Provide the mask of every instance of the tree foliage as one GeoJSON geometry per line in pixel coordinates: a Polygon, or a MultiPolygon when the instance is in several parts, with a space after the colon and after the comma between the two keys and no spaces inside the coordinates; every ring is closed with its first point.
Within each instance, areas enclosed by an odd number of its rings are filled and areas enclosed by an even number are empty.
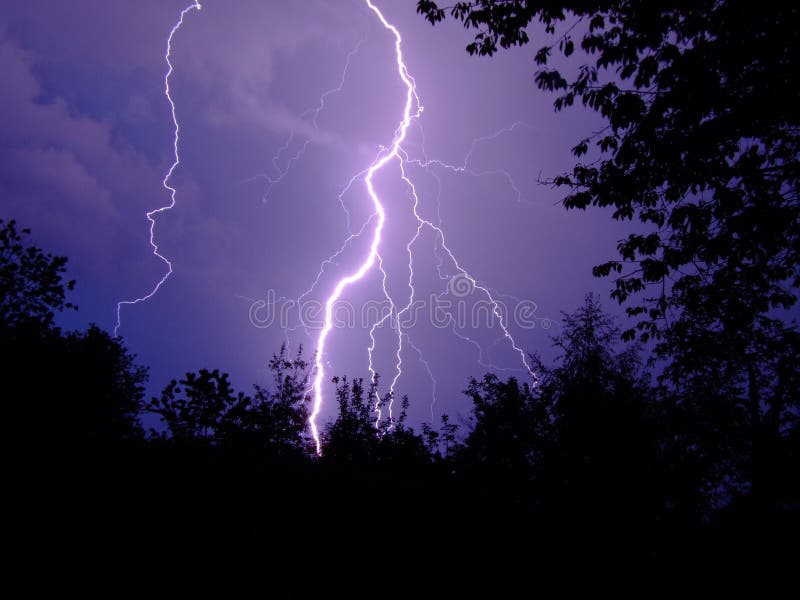
{"type": "Polygon", "coordinates": [[[63,338],[63,353],[59,362],[51,372],[53,384],[67,391],[73,402],[64,403],[58,412],[70,414],[68,418],[62,418],[60,424],[66,433],[85,431],[96,440],[106,443],[116,440],[135,440],[141,437],[142,431],[139,420],[149,370],[137,362],[136,357],[124,345],[120,339],[112,336],[95,325],[91,325],[86,331],[66,333],[63,338]]]}
{"type": "Polygon", "coordinates": [[[65,281],[63,276],[66,270],[67,258],[54,256],[29,243],[26,238],[30,233],[29,229],[18,229],[15,220],[6,221],[0,220],[0,323],[5,328],[12,328],[27,324],[34,325],[45,330],[53,327],[54,313],[67,309],[77,309],[74,305],[66,299],[67,292],[72,290],[75,284],[75,280],[65,281]]]}
{"type": "MultiPolygon", "coordinates": [[[[595,276],[614,276],[613,298],[625,303],[636,324],[622,334],[625,339],[656,339],[656,356],[662,360],[662,419],[671,433],[664,448],[679,464],[695,466],[694,475],[681,478],[706,487],[706,499],[717,493],[728,499],[747,489],[757,515],[766,515],[780,493],[775,465],[785,464],[800,408],[797,390],[798,331],[786,311],[796,304],[800,275],[800,8],[789,2],[758,6],[739,0],[652,2],[645,0],[478,0],[454,3],[448,14],[478,33],[466,49],[472,54],[486,55],[529,42],[532,30],[544,38],[535,54],[537,87],[556,94],[555,107],[559,111],[579,102],[599,114],[606,126],[582,139],[571,149],[577,161],[571,171],[554,177],[552,184],[566,189],[566,208],[611,207],[616,220],[639,220],[639,226],[618,244],[619,258],[594,267],[595,276]],[[544,30],[528,27],[537,21],[544,30]]],[[[449,12],[430,0],[419,0],[417,8],[434,25],[449,12]]],[[[568,393],[575,383],[562,380],[559,393],[568,393]]],[[[589,387],[577,397],[590,398],[589,387]]]]}
{"type": "Polygon", "coordinates": [[[514,378],[504,381],[492,374],[487,374],[480,380],[472,379],[465,393],[473,403],[473,427],[466,438],[461,457],[478,465],[483,469],[524,471],[538,461],[552,439],[551,419],[548,407],[527,383],[522,385],[514,378]]]}
{"type": "Polygon", "coordinates": [[[302,358],[302,347],[294,358],[288,358],[286,347],[282,346],[280,352],[272,357],[268,365],[273,375],[272,390],[256,384],[252,397],[234,389],[228,374],[215,370],[202,369],[196,373],[188,373],[180,381],[172,380],[158,397],[154,397],[144,406],[144,410],[160,416],[168,432],[151,432],[158,437],[168,436],[178,443],[197,442],[206,444],[265,448],[276,454],[301,454],[308,451],[306,432],[309,400],[307,394],[308,363],[302,358]]]}
{"type": "MultiPolygon", "coordinates": [[[[336,394],[339,410],[336,419],[326,427],[323,438],[323,459],[331,463],[362,465],[395,464],[428,464],[432,458],[425,439],[407,425],[408,397],[401,397],[398,412],[391,395],[380,396],[378,392],[379,379],[376,375],[366,389],[361,378],[334,377],[333,382],[336,386],[336,394]]],[[[431,435],[438,436],[437,432],[428,436],[428,441],[432,439],[431,435]]]]}
{"type": "MultiPolygon", "coordinates": [[[[709,558],[718,553],[727,573],[741,563],[753,582],[759,578],[750,561],[751,549],[771,561],[767,584],[777,591],[794,571],[780,545],[753,545],[748,531],[770,532],[774,539],[797,543],[798,475],[798,340],[795,334],[768,321],[741,346],[681,346],[668,367],[668,380],[682,384],[651,388],[634,345],[619,350],[619,330],[591,294],[577,310],[564,316],[562,334],[553,339],[560,353],[552,367],[533,357],[541,377],[536,388],[490,375],[471,381],[466,391],[474,410],[466,435],[444,414],[440,429],[424,423],[420,436],[407,421],[408,398],[378,397],[377,380],[335,378],[339,415],[324,429],[322,458],[316,457],[307,435],[309,367],[300,350],[292,359],[284,348],[269,361],[273,384],[248,395],[236,391],[226,373],[205,369],[171,382],[158,398],[142,403],[146,373],[120,340],[94,326],[83,332],[61,333],[42,313],[35,294],[20,312],[13,335],[0,336],[8,466],[3,474],[10,514],[11,571],[36,595],[57,596],[66,588],[86,595],[203,594],[232,595],[253,585],[285,597],[334,595],[343,588],[358,592],[386,585],[384,565],[404,563],[409,540],[473,570],[477,577],[489,576],[494,559],[507,579],[510,564],[543,566],[534,579],[525,568],[513,569],[529,588],[541,591],[551,581],[560,593],[579,573],[608,570],[618,592],[621,561],[644,578],[636,593],[651,588],[655,575],[667,597],[685,592],[685,581],[705,575],[711,593],[740,594],[743,582],[709,573],[709,558]],[[145,410],[160,413],[168,430],[144,438],[137,416],[145,410]],[[321,589],[309,593],[307,553],[325,557],[314,565],[321,589]],[[374,545],[377,560],[353,560],[374,545]],[[321,576],[323,565],[332,564],[333,577],[321,576]],[[748,524],[749,513],[770,516],[748,524]]],[[[579,580],[570,591],[585,592],[579,580]]]]}
{"type": "Polygon", "coordinates": [[[553,484],[559,489],[558,496],[566,499],[583,518],[595,518],[598,512],[611,516],[632,518],[644,510],[652,511],[659,473],[658,443],[664,441],[656,427],[655,394],[641,360],[639,347],[633,345],[620,349],[620,330],[614,319],[604,312],[597,298],[589,293],[581,307],[571,313],[564,313],[562,333],[552,340],[560,352],[553,367],[536,360],[542,378],[539,394],[550,410],[555,443],[548,464],[550,475],[558,473],[553,484]]]}
{"type": "Polygon", "coordinates": [[[55,257],[32,244],[28,237],[30,229],[18,229],[15,220],[0,221],[0,354],[5,358],[2,362],[6,414],[11,437],[34,452],[108,446],[140,438],[139,412],[148,373],[120,341],[92,324],[86,331],[64,333],[55,324],[56,313],[77,307],[66,298],[76,282],[64,280],[67,261],[66,257],[55,257]]]}
{"type": "MultiPolygon", "coordinates": [[[[772,309],[793,306],[800,277],[800,162],[800,8],[789,2],[756,7],[740,0],[702,0],[695,2],[663,2],[604,0],[584,1],[482,0],[455,3],[449,14],[479,32],[467,49],[471,54],[492,55],[499,49],[529,43],[530,23],[539,20],[548,39],[536,52],[538,88],[558,94],[554,104],[559,111],[579,101],[602,116],[607,126],[579,142],[572,150],[578,160],[571,172],[556,177],[552,182],[569,190],[563,203],[569,208],[613,207],[615,220],[638,219],[645,226],[618,243],[620,258],[595,267],[596,276],[615,275],[614,297],[622,302],[644,291],[644,302],[628,308],[630,314],[642,316],[637,327],[643,338],[662,334],[675,321],[704,317],[705,325],[732,338],[772,309]],[[570,72],[548,66],[555,51],[569,58],[570,72]]],[[[430,0],[419,0],[418,11],[434,24],[446,17],[446,11],[430,0]]]]}

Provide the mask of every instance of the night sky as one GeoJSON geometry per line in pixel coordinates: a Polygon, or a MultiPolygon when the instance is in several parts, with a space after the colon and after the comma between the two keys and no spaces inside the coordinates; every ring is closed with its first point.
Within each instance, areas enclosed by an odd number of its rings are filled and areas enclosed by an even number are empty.
{"type": "MultiPolygon", "coordinates": [[[[266,362],[284,340],[313,352],[318,331],[299,326],[297,311],[289,312],[288,331],[280,322],[252,324],[252,314],[265,319],[264,302],[272,298],[296,299],[313,285],[322,263],[371,217],[371,204],[360,176],[392,138],[402,116],[405,90],[396,69],[394,39],[362,1],[271,2],[206,0],[201,11],[191,10],[173,39],[171,89],[180,128],[180,162],[169,182],[176,190],[176,207],[155,217],[159,250],[173,262],[174,273],[150,301],[123,308],[120,336],[151,370],[151,392],[185,372],[211,366],[228,372],[239,387],[268,382],[266,362]]],[[[60,319],[63,327],[81,328],[92,322],[112,331],[117,302],[146,295],[165,273],[166,265],[151,254],[145,212],[170,203],[162,181],[172,162],[173,125],[164,89],[166,37],[188,2],[87,0],[77,3],[30,0],[0,7],[0,70],[5,78],[0,99],[0,180],[3,216],[33,229],[34,242],[51,252],[68,256],[80,311],[60,319]]],[[[405,60],[425,110],[411,125],[403,149],[411,161],[406,170],[418,191],[420,215],[439,224],[462,267],[512,308],[521,300],[534,307],[531,327],[508,326],[520,347],[553,358],[550,336],[558,332],[559,311],[575,309],[589,290],[600,293],[606,307],[620,313],[606,298],[611,282],[592,278],[591,265],[613,258],[624,228],[601,210],[568,212],[557,202],[563,193],[536,183],[571,167],[570,148],[597,124],[593,116],[577,109],[555,114],[551,97],[534,88],[534,46],[503,52],[490,59],[469,57],[463,48],[471,36],[452,20],[433,28],[415,13],[416,0],[375,2],[402,36],[405,60]],[[413,161],[432,161],[425,170],[413,161]]],[[[423,357],[406,344],[397,392],[411,397],[411,422],[469,412],[469,400],[461,394],[469,376],[492,370],[507,375],[528,375],[498,327],[441,327],[429,321],[425,308],[407,332],[423,357]],[[428,368],[435,378],[437,402],[432,411],[433,387],[428,368]]],[[[408,244],[416,229],[409,187],[402,181],[398,161],[391,161],[374,180],[387,212],[381,251],[389,295],[400,305],[408,302],[408,244]]],[[[330,334],[327,373],[366,377],[370,323],[360,322],[364,302],[383,299],[380,270],[373,268],[366,279],[344,292],[358,319],[330,334]]],[[[424,229],[413,246],[416,297],[426,303],[435,294],[452,301],[451,277],[459,274],[430,229],[424,229]]],[[[324,302],[339,278],[353,270],[366,253],[370,235],[365,233],[328,266],[305,301],[324,302]]],[[[393,378],[397,335],[387,326],[376,333],[375,365],[386,385],[393,378]]],[[[477,291],[458,299],[467,310],[483,298],[477,291]]],[[[328,388],[323,416],[331,416],[334,405],[328,388]]]]}

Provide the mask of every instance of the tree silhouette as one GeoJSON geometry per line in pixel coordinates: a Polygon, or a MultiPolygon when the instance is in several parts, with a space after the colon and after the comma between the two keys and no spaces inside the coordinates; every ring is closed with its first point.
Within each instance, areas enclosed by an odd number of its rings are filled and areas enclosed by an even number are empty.
{"type": "Polygon", "coordinates": [[[18,230],[15,220],[6,221],[0,220],[0,323],[4,329],[18,327],[27,324],[46,330],[53,327],[54,313],[67,309],[77,309],[72,303],[66,300],[66,294],[74,288],[75,280],[65,282],[63,278],[67,262],[66,257],[55,257],[30,244],[26,238],[30,233],[29,229],[18,230]]]}
{"type": "Polygon", "coordinates": [[[539,392],[553,419],[557,442],[547,467],[556,488],[560,503],[585,519],[633,518],[641,512],[652,514],[658,471],[657,432],[655,418],[654,397],[635,345],[619,350],[620,332],[613,318],[604,313],[598,299],[589,293],[583,305],[571,314],[564,314],[562,333],[552,340],[561,353],[554,368],[537,361],[542,380],[539,392]]]}
{"type": "Polygon", "coordinates": [[[439,429],[435,428],[431,423],[423,422],[421,426],[422,431],[421,435],[427,449],[428,454],[435,462],[447,462],[454,459],[457,454],[462,451],[463,445],[458,441],[457,436],[459,425],[451,421],[450,416],[446,413],[441,415],[441,423],[439,429]]]}
{"type": "Polygon", "coordinates": [[[147,376],[147,369],[137,364],[136,359],[118,339],[92,325],[84,332],[74,332],[62,335],[15,337],[11,346],[4,345],[7,351],[2,366],[4,374],[6,418],[15,425],[7,433],[20,445],[38,454],[61,453],[74,449],[108,448],[139,439],[142,434],[139,418],[141,401],[147,376]]]}
{"type": "Polygon", "coordinates": [[[339,409],[336,420],[326,428],[324,436],[325,443],[323,456],[329,461],[337,463],[355,463],[364,464],[374,461],[377,449],[378,436],[373,415],[373,400],[377,395],[378,378],[373,379],[365,396],[363,379],[355,378],[351,381],[346,377],[334,377],[332,381],[336,387],[336,396],[339,409]]]}
{"type": "Polygon", "coordinates": [[[248,401],[241,392],[237,394],[233,389],[227,373],[221,373],[217,370],[210,371],[202,369],[197,373],[187,373],[181,381],[172,380],[165,388],[159,397],[154,397],[145,407],[147,411],[158,415],[162,418],[173,438],[177,441],[192,441],[213,444],[220,442],[227,432],[231,412],[235,406],[248,401]]]}
{"type": "Polygon", "coordinates": [[[336,386],[336,394],[339,410],[336,419],[326,427],[323,438],[323,459],[332,464],[371,465],[381,465],[391,468],[413,465],[430,465],[432,458],[431,450],[425,439],[407,425],[408,398],[404,396],[400,399],[398,412],[395,405],[394,415],[390,416],[391,395],[379,396],[378,391],[379,379],[377,375],[371,381],[369,388],[365,388],[361,378],[334,377],[332,381],[336,386]]]}
{"type": "Polygon", "coordinates": [[[472,400],[474,425],[466,439],[460,458],[485,470],[527,472],[535,462],[541,460],[541,454],[552,440],[551,420],[548,408],[526,382],[522,387],[514,377],[504,383],[491,373],[480,380],[472,379],[465,393],[472,400]]]}
{"type": "Polygon", "coordinates": [[[80,447],[107,447],[120,441],[136,439],[142,434],[137,417],[148,371],[136,363],[135,358],[122,343],[93,325],[84,332],[62,333],[55,323],[55,316],[60,311],[78,308],[66,299],[75,282],[64,280],[67,258],[51,256],[30,243],[26,237],[31,232],[27,229],[18,230],[14,220],[0,222],[0,345],[8,422],[15,424],[8,434],[19,444],[38,454],[55,449],[62,450],[80,447]]]}
{"type": "Polygon", "coordinates": [[[273,374],[273,385],[271,391],[260,386],[255,386],[255,392],[247,403],[238,403],[231,416],[236,418],[248,444],[270,448],[273,453],[299,455],[309,452],[311,448],[307,428],[310,400],[308,392],[309,363],[302,358],[303,348],[299,348],[294,358],[287,358],[287,347],[283,345],[278,354],[274,354],[268,365],[273,374]]]}
{"type": "MultiPolygon", "coordinates": [[[[289,454],[299,455],[309,450],[308,440],[304,436],[307,425],[309,399],[307,395],[308,363],[302,358],[302,347],[294,359],[288,359],[285,344],[267,365],[273,374],[273,390],[256,385],[252,397],[234,390],[227,373],[202,369],[196,373],[188,373],[180,381],[172,380],[158,397],[154,397],[143,407],[145,411],[159,415],[173,440],[180,443],[197,442],[204,444],[267,449],[274,455],[289,454]]],[[[153,430],[155,437],[165,438],[166,434],[153,430]]]]}
{"type": "MultiPolygon", "coordinates": [[[[611,1],[538,3],[521,0],[483,0],[455,3],[450,13],[478,33],[467,51],[484,55],[529,41],[526,26],[537,19],[545,25],[545,34],[553,36],[569,17],[577,22],[536,52],[538,87],[561,94],[554,103],[559,110],[579,100],[605,118],[606,127],[574,146],[575,157],[590,156],[587,163],[578,162],[570,174],[557,177],[552,183],[571,189],[564,200],[567,208],[584,208],[590,205],[614,207],[614,219],[638,219],[652,231],[633,234],[619,243],[620,259],[595,267],[596,275],[619,274],[613,296],[622,301],[649,287],[655,291],[629,313],[644,316],[638,327],[645,337],[669,326],[669,317],[692,320],[696,310],[743,330],[772,308],[789,306],[795,303],[800,257],[800,170],[797,156],[800,149],[800,11],[788,4],[775,4],[753,11],[751,4],[730,0],[705,0],[683,4],[611,1]],[[547,66],[555,47],[565,57],[581,63],[573,76],[547,66]],[[580,32],[581,53],[577,53],[573,32],[580,32]]],[[[433,24],[445,18],[445,11],[429,0],[420,0],[417,9],[433,24]]]]}
{"type": "Polygon", "coordinates": [[[502,472],[533,485],[530,492],[540,501],[550,502],[559,511],[588,524],[597,521],[598,517],[631,519],[643,513],[652,515],[658,492],[658,435],[652,391],[645,375],[635,346],[618,351],[619,331],[612,318],[605,314],[596,298],[590,294],[583,305],[571,314],[564,314],[562,333],[552,340],[561,353],[553,367],[533,356],[541,384],[534,390],[512,378],[504,382],[491,373],[479,381],[473,379],[465,393],[472,399],[474,425],[459,456],[463,468],[477,469],[496,478],[502,472]]]}
{"type": "MultiPolygon", "coordinates": [[[[704,330],[691,332],[692,344],[675,341],[671,363],[666,366],[662,380],[675,404],[674,415],[680,420],[673,437],[692,453],[695,467],[702,470],[706,487],[725,497],[747,492],[752,503],[754,526],[763,531],[780,504],[797,502],[797,495],[791,501],[786,485],[793,474],[787,463],[793,432],[797,428],[800,411],[800,371],[800,334],[769,319],[765,319],[739,339],[731,339],[710,328],[703,329],[703,322],[690,324],[695,328],[704,330]]],[[[682,329],[669,334],[678,336],[682,329]]]]}
{"type": "MultiPolygon", "coordinates": [[[[579,101],[602,117],[606,126],[574,145],[575,167],[549,182],[566,189],[566,208],[612,207],[615,220],[639,220],[644,226],[618,243],[619,258],[594,267],[595,276],[614,276],[613,299],[637,302],[626,311],[639,322],[622,334],[625,339],[656,339],[655,354],[665,367],[662,378],[672,431],[671,456],[695,467],[694,473],[678,476],[727,498],[748,490],[758,528],[763,529],[788,472],[776,473],[776,465],[785,465],[797,413],[797,328],[785,311],[796,304],[800,263],[800,9],[782,2],[758,7],[736,0],[704,0],[688,3],[607,0],[544,2],[521,0],[480,0],[454,3],[449,15],[478,31],[467,51],[482,55],[529,42],[529,23],[539,20],[548,39],[536,52],[538,88],[557,93],[555,108],[560,111],[579,101]],[[551,67],[553,55],[565,67],[551,67]]],[[[417,8],[432,24],[443,20],[448,12],[429,0],[419,0],[417,8]]]]}
{"type": "Polygon", "coordinates": [[[70,332],[64,336],[62,358],[55,370],[49,371],[56,385],[69,391],[69,396],[74,400],[62,409],[69,412],[69,418],[61,420],[60,426],[66,431],[85,432],[97,440],[109,443],[119,440],[132,440],[140,438],[143,433],[139,421],[139,417],[147,379],[147,369],[136,362],[136,357],[130,353],[120,340],[99,329],[96,325],[92,325],[84,332],[70,332]]]}
{"type": "MultiPolygon", "coordinates": [[[[775,598],[792,573],[800,497],[798,415],[800,344],[797,334],[767,317],[739,340],[726,337],[702,318],[668,329],[663,339],[675,349],[654,390],[634,344],[621,348],[619,329],[591,294],[577,310],[564,316],[562,333],[553,340],[560,353],[552,366],[533,356],[541,381],[536,388],[490,374],[471,380],[466,393],[473,402],[473,418],[463,437],[445,414],[439,429],[424,423],[419,435],[407,421],[408,397],[377,396],[377,377],[366,387],[361,379],[334,378],[340,413],[324,429],[322,459],[315,457],[307,432],[309,367],[300,350],[291,358],[283,346],[268,364],[274,382],[247,395],[235,390],[227,374],[206,368],[170,383],[158,398],[142,402],[147,373],[119,340],[93,325],[84,332],[63,333],[55,326],[55,312],[68,306],[60,262],[20,246],[4,256],[0,268],[21,292],[7,303],[10,318],[1,335],[8,466],[3,477],[8,489],[12,573],[23,578],[32,595],[57,596],[66,589],[87,595],[242,595],[251,587],[286,597],[350,594],[387,583],[381,568],[352,559],[369,546],[389,565],[405,559],[406,541],[416,539],[477,576],[463,580],[468,587],[481,577],[541,592],[553,585],[560,596],[578,595],[614,579],[613,588],[650,589],[656,580],[662,597],[673,597],[688,589],[736,595],[756,583],[775,598]],[[332,574],[309,580],[305,556],[318,543],[338,550],[324,556],[332,574]],[[167,430],[144,438],[137,417],[145,410],[162,416],[167,430]],[[20,269],[20,256],[33,257],[37,269],[20,269]],[[769,577],[758,579],[758,563],[769,564],[769,577]],[[772,537],[751,538],[751,531],[769,532],[772,537]],[[620,584],[619,563],[630,572],[620,584]]],[[[410,583],[424,579],[413,568],[404,575],[410,583]]]]}

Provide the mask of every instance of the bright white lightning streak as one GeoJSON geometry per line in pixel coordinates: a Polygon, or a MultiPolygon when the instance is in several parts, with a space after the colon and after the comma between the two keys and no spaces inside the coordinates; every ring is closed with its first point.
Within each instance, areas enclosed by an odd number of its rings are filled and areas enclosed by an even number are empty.
{"type": "Polygon", "coordinates": [[[170,78],[174,69],[171,59],[173,37],[183,24],[185,15],[191,11],[202,9],[201,3],[197,0],[181,11],[179,18],[170,31],[167,40],[165,59],[168,66],[164,79],[165,85],[165,95],[170,106],[174,129],[173,146],[173,161],[162,182],[163,187],[170,192],[170,203],[145,214],[149,223],[149,242],[153,251],[153,255],[160,259],[167,267],[167,271],[160,279],[148,294],[133,300],[125,300],[117,303],[116,314],[116,323],[113,331],[116,337],[121,324],[121,309],[123,305],[134,305],[148,300],[154,296],[171,275],[173,271],[173,264],[160,252],[154,238],[155,215],[171,210],[176,205],[176,189],[169,184],[169,180],[180,163],[179,147],[180,127],[177,118],[175,104],[171,95],[170,78]]]}
{"type": "MultiPolygon", "coordinates": [[[[348,236],[337,250],[320,264],[320,268],[311,286],[292,302],[299,308],[302,304],[303,300],[312,293],[325,273],[326,267],[333,264],[347,249],[353,241],[362,235],[375,215],[374,213],[363,223],[358,232],[352,233],[351,216],[343,198],[350,190],[355,181],[366,173],[367,169],[363,171],[353,176],[342,189],[338,196],[338,200],[346,216],[348,236]]],[[[313,140],[309,137],[289,159],[283,170],[278,163],[282,156],[290,147],[297,134],[293,129],[281,147],[277,149],[270,161],[278,175],[274,178],[266,174],[258,174],[246,180],[265,179],[268,185],[262,197],[262,202],[266,204],[273,188],[288,175],[294,163],[300,160],[313,140]]],[[[316,106],[307,109],[299,115],[298,120],[302,121],[312,114],[311,123],[315,131],[319,130],[318,122],[320,115],[325,108],[328,97],[343,91],[351,66],[352,60],[366,40],[366,35],[348,52],[337,86],[321,93],[316,106]]],[[[289,333],[302,327],[310,338],[310,332],[302,321],[297,325],[283,329],[287,347],[291,345],[289,333]]],[[[261,302],[251,299],[251,306],[261,302]]],[[[280,301],[286,301],[290,298],[280,297],[280,301]]]]}
{"type": "Polygon", "coordinates": [[[301,304],[304,298],[311,294],[318,284],[324,273],[326,265],[333,264],[346,250],[350,245],[353,240],[359,238],[364,232],[369,224],[376,215],[373,214],[364,222],[358,232],[349,235],[337,251],[322,262],[316,278],[310,287],[297,298],[297,305],[301,304]]]}
{"type": "Polygon", "coordinates": [[[373,162],[366,172],[365,183],[378,218],[369,252],[360,267],[353,273],[339,280],[325,304],[325,321],[318,338],[315,358],[314,397],[313,408],[309,421],[318,454],[321,454],[321,443],[316,420],[322,407],[322,389],[325,378],[324,360],[325,344],[333,326],[333,307],[347,287],[353,283],[362,279],[375,263],[378,258],[382,232],[385,222],[385,210],[374,188],[372,180],[374,175],[388,163],[399,155],[400,146],[405,138],[412,119],[412,106],[416,100],[417,112],[414,116],[418,116],[422,110],[415,89],[413,80],[408,73],[402,54],[402,38],[398,30],[386,20],[383,14],[370,0],[366,0],[366,4],[378,17],[385,29],[389,30],[394,35],[398,73],[406,88],[406,100],[402,120],[396,131],[389,152],[373,162]]]}
{"type": "MultiPolygon", "coordinates": [[[[314,385],[314,404],[310,422],[318,453],[321,447],[316,420],[322,404],[322,384],[324,380],[324,347],[332,327],[332,309],[346,287],[362,278],[376,262],[382,276],[382,291],[389,304],[389,310],[370,330],[371,343],[368,348],[369,370],[374,379],[376,374],[373,357],[376,341],[374,335],[377,328],[390,320],[397,329],[397,345],[394,377],[389,387],[389,428],[392,423],[392,406],[395,388],[402,373],[403,338],[418,354],[434,385],[434,403],[436,382],[429,365],[402,326],[402,317],[413,305],[415,292],[413,284],[414,276],[412,247],[419,237],[423,228],[428,227],[436,233],[439,243],[459,272],[477,289],[487,296],[505,338],[519,355],[522,363],[536,384],[538,379],[528,362],[525,353],[518,345],[509,331],[497,301],[489,288],[480,284],[460,264],[447,244],[441,227],[421,217],[418,211],[419,199],[415,186],[406,174],[405,163],[414,164],[424,169],[434,165],[456,172],[464,172],[476,176],[502,174],[509,182],[519,201],[521,195],[509,173],[503,170],[477,172],[468,168],[468,162],[479,142],[491,140],[526,124],[518,122],[491,135],[474,139],[461,167],[440,161],[410,160],[402,147],[410,122],[423,111],[412,79],[403,60],[402,39],[397,29],[389,23],[370,0],[366,0],[368,6],[394,36],[398,71],[407,90],[404,114],[388,153],[379,156],[366,171],[366,184],[375,209],[371,218],[379,216],[369,254],[356,272],[340,280],[325,305],[325,323],[318,339],[314,385]],[[381,235],[385,222],[385,211],[372,185],[373,175],[396,156],[399,160],[403,181],[408,185],[414,201],[413,212],[418,224],[415,234],[406,246],[409,272],[408,285],[410,291],[408,303],[400,310],[387,291],[387,275],[380,252],[381,235]],[[416,101],[417,113],[411,116],[412,100],[416,101]]],[[[340,249],[327,262],[340,255],[352,239],[363,232],[363,228],[358,234],[351,234],[340,249]]],[[[380,398],[378,394],[375,405],[377,427],[381,421],[380,398]]],[[[324,267],[324,263],[311,289],[315,288],[324,267]]],[[[363,172],[351,178],[348,188],[363,172]]],[[[433,403],[430,412],[433,419],[433,403]]],[[[341,194],[338,201],[343,204],[341,194]]]]}

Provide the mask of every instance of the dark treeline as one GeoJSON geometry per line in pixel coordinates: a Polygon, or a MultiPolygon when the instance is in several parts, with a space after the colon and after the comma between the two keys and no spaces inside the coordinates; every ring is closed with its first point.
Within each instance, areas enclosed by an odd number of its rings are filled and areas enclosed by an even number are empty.
{"type": "Polygon", "coordinates": [[[146,371],[120,341],[94,326],[83,332],[62,332],[55,324],[55,313],[73,308],[66,296],[74,283],[63,281],[66,261],[31,246],[13,221],[0,224],[4,430],[6,538],[15,597],[293,597],[477,595],[484,587],[492,596],[582,597],[608,591],[626,597],[728,596],[791,597],[797,554],[800,499],[797,332],[787,329],[747,372],[723,371],[711,359],[691,365],[678,356],[653,378],[638,346],[620,344],[620,332],[593,295],[564,319],[555,365],[533,358],[542,382],[536,387],[490,374],[468,382],[465,392],[472,404],[472,420],[460,424],[448,419],[414,429],[405,419],[408,398],[396,398],[397,418],[374,425],[377,383],[337,377],[338,417],[323,430],[323,454],[317,458],[307,429],[309,361],[281,350],[269,363],[273,384],[237,392],[224,372],[204,370],[184,375],[151,399],[145,396],[146,371]],[[163,426],[146,432],[139,419],[144,413],[159,415],[163,426]]]}

